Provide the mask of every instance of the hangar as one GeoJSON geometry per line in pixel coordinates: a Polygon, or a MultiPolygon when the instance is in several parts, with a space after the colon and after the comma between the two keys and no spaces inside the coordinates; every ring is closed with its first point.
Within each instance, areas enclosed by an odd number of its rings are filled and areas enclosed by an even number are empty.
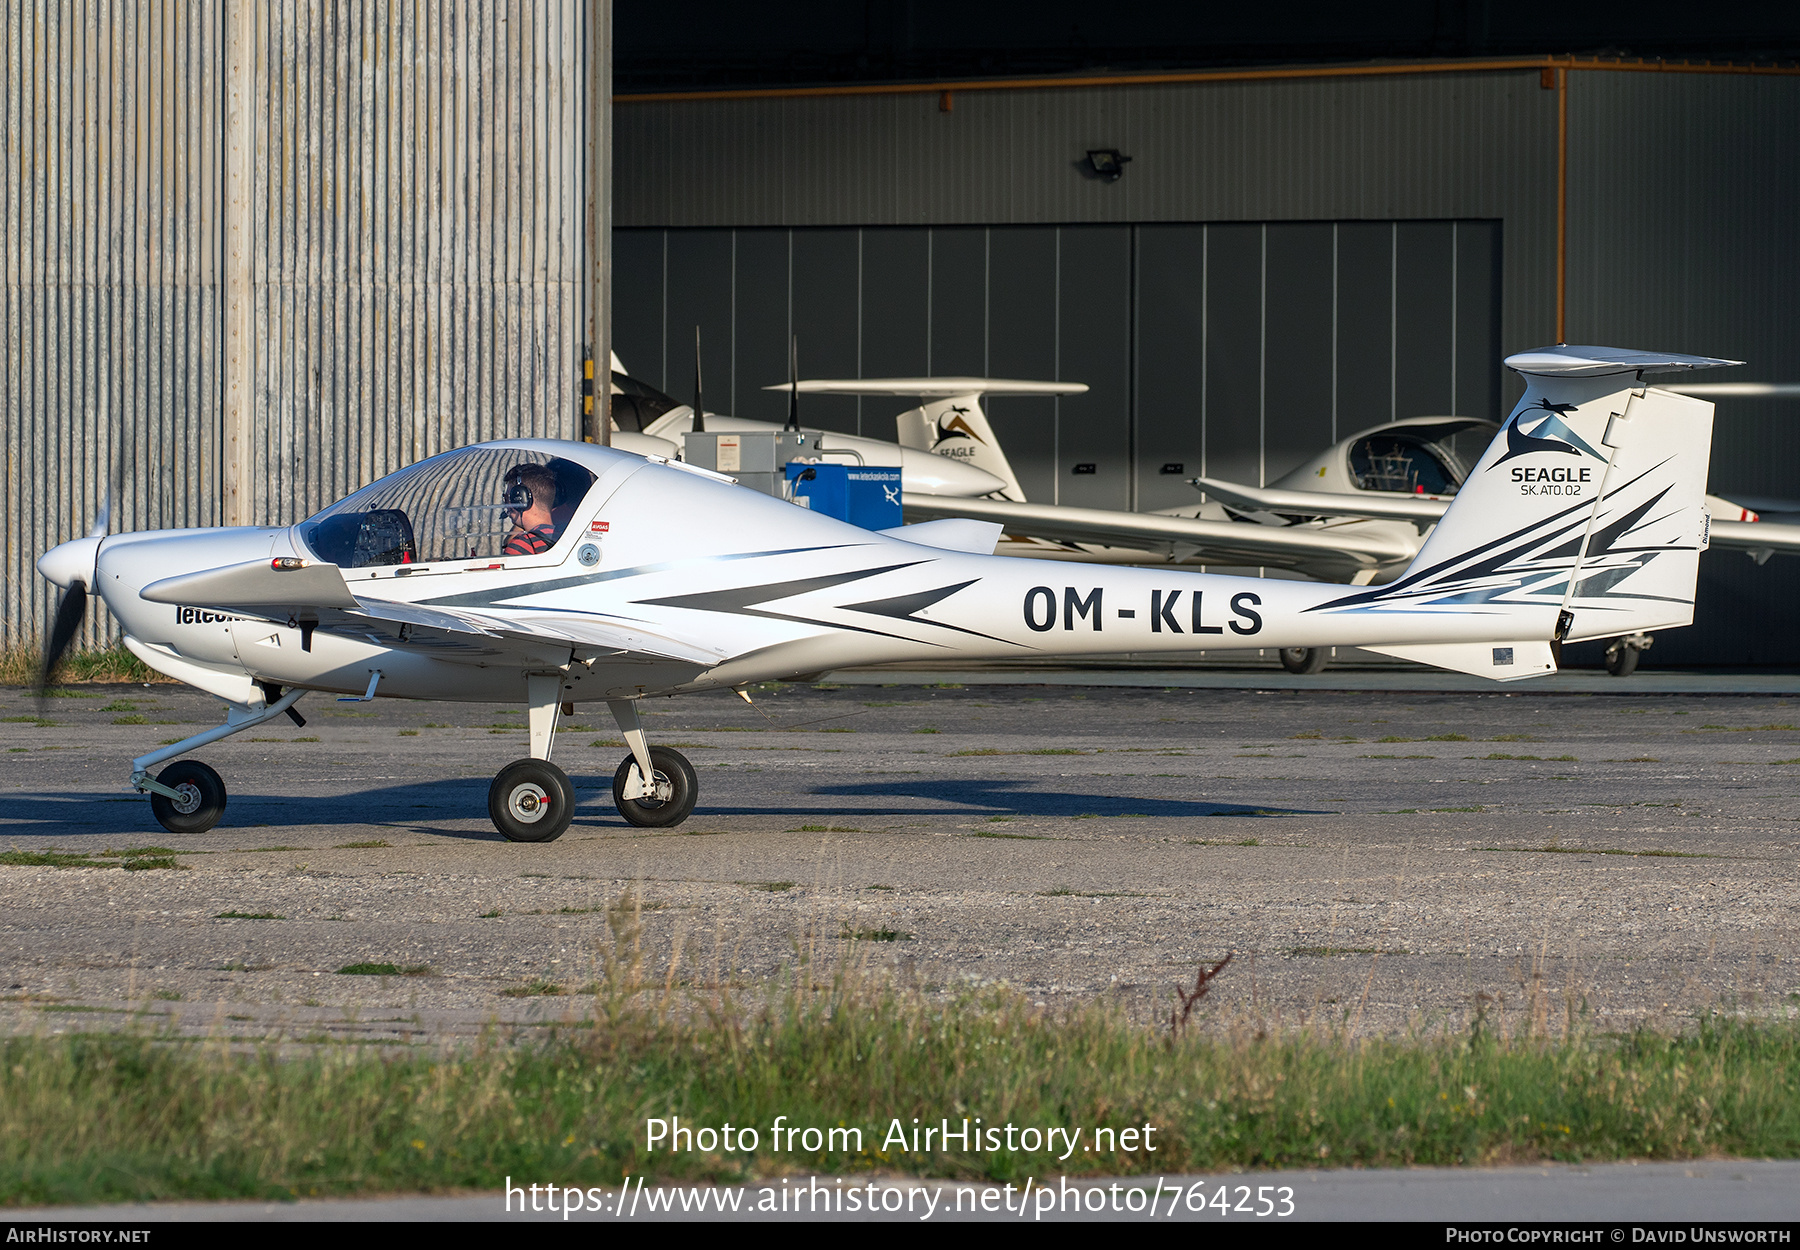
{"type": "MultiPolygon", "coordinates": [[[[776,415],[790,332],[809,374],[980,373],[1088,382],[1082,397],[995,399],[992,417],[1035,500],[1144,509],[1187,500],[1184,472],[1270,481],[1333,437],[1394,417],[1452,413],[1498,419],[1516,394],[1500,355],[1557,339],[1636,344],[1746,359],[1756,380],[1800,379],[1796,331],[1800,94],[1787,31],[1636,30],[1630,48],[1589,28],[1522,29],[1480,3],[1395,13],[1380,38],[1327,33],[1310,43],[1239,14],[1210,42],[1164,11],[1130,9],[1053,37],[949,20],[927,3],[870,4],[849,33],[819,14],[752,23],[722,5],[646,10],[606,5],[537,2],[496,10],[374,5],[328,20],[301,4],[195,0],[149,18],[127,11],[15,4],[4,23],[5,410],[9,448],[6,643],[41,631],[51,604],[30,567],[40,551],[87,524],[114,464],[128,467],[114,526],[287,522],[419,455],[486,437],[580,433],[582,360],[607,335],[635,373],[682,395],[693,326],[702,327],[714,405],[744,416],[776,415]]],[[[1800,660],[1787,632],[1767,627],[1799,607],[1796,565],[1713,556],[1704,564],[1698,623],[1659,642],[1657,664],[1778,664],[1800,660]]],[[[1755,506],[1798,499],[1790,401],[1722,400],[1711,489],[1755,506]]],[[[808,421],[880,436],[892,412],[877,399],[817,398],[808,421]]]]}

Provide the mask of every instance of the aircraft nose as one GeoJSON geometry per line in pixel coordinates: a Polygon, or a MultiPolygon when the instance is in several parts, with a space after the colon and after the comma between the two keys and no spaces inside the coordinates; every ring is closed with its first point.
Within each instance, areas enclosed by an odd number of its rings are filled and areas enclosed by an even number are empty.
{"type": "Polygon", "coordinates": [[[945,456],[913,448],[902,448],[903,489],[910,493],[955,497],[976,497],[1005,489],[1005,482],[982,469],[945,456]]]}
{"type": "Polygon", "coordinates": [[[92,589],[101,537],[85,537],[62,543],[44,553],[37,562],[36,566],[41,575],[65,591],[77,580],[92,589]]]}

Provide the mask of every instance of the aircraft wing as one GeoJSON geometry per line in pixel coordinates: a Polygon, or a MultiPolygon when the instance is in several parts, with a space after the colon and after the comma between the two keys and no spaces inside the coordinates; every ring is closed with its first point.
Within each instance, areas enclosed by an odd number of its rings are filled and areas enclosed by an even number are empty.
{"type": "Polygon", "coordinates": [[[1710,546],[1715,549],[1741,550],[1750,553],[1760,565],[1771,554],[1800,554],[1800,526],[1760,521],[1750,522],[1713,519],[1710,528],[1710,546]]]}
{"type": "Polygon", "coordinates": [[[1257,488],[1207,477],[1195,477],[1187,480],[1225,505],[1246,510],[1309,515],[1351,516],[1435,523],[1449,507],[1450,498],[1436,495],[1354,494],[1257,488]]]}
{"type": "Polygon", "coordinates": [[[475,648],[433,649],[445,659],[455,658],[455,650],[488,656],[510,649],[507,644],[562,648],[612,657],[671,661],[711,668],[728,654],[689,642],[630,628],[584,612],[535,609],[522,611],[478,612],[357,596],[336,565],[310,561],[281,568],[282,561],[259,560],[167,578],[145,587],[140,596],[149,601],[223,610],[280,622],[303,618],[329,630],[378,622],[407,629],[397,640],[403,644],[420,629],[451,641],[488,640],[475,648]]]}
{"type": "Polygon", "coordinates": [[[1340,575],[1346,580],[1363,570],[1410,559],[1415,549],[1396,536],[1353,530],[1355,522],[1323,527],[1286,527],[1142,513],[977,499],[961,499],[905,494],[902,503],[907,519],[920,521],[958,516],[1001,523],[1006,531],[1062,541],[1106,544],[1153,550],[1165,547],[1179,548],[1208,563],[1239,566],[1303,567],[1312,573],[1340,575]]]}

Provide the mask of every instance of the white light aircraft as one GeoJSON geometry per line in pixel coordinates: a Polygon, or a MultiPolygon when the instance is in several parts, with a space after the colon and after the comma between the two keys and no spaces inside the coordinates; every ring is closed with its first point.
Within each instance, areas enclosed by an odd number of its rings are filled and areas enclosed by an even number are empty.
{"type": "MultiPolygon", "coordinates": [[[[1493,422],[1464,417],[1422,416],[1372,427],[1332,444],[1267,487],[1252,487],[1202,475],[1186,479],[1208,496],[1204,501],[1145,513],[1027,503],[1003,451],[977,406],[958,409],[956,434],[946,434],[930,405],[900,417],[900,439],[910,446],[965,456],[1010,484],[1005,495],[953,500],[907,495],[904,510],[911,521],[957,516],[1001,522],[1008,530],[998,553],[1029,558],[1119,564],[1265,566],[1321,580],[1367,585],[1389,582],[1409,566],[1470,472],[1459,446],[1476,439],[1482,447],[1502,428],[1493,422]]],[[[1706,495],[1713,548],[1743,551],[1760,565],[1775,553],[1800,553],[1800,526],[1762,522],[1754,512],[1727,499],[1706,495]]],[[[1609,672],[1627,676],[1653,639],[1641,631],[1610,640],[1605,659],[1609,672]]],[[[1284,666],[1296,673],[1320,672],[1328,653],[1322,648],[1289,648],[1280,655],[1284,666]]],[[[1707,384],[1670,389],[1701,396],[1776,393],[1767,384],[1707,384]]],[[[863,383],[847,381],[801,382],[802,392],[863,393],[863,383]]],[[[1515,428],[1512,440],[1531,437],[1515,428]]]]}
{"type": "Polygon", "coordinates": [[[180,756],[287,713],[308,693],[526,704],[531,755],[502,767],[489,789],[489,816],[507,839],[548,842],[568,827],[576,801],[568,776],[550,760],[558,718],[579,703],[605,702],[630,749],[613,776],[613,800],[635,826],[676,826],[694,809],[698,781],[685,757],[647,741],[638,710],[644,698],[724,690],[855,665],[1104,652],[1353,645],[1503,681],[1554,672],[1551,643],[1688,624],[1710,520],[1702,502],[1710,451],[1712,404],[1642,385],[1642,374],[1730,363],[1707,358],[1560,346],[1509,358],[1528,383],[1525,395],[1404,574],[1384,586],[1359,587],[1127,567],[1050,565],[991,556],[999,525],[952,519],[873,533],[797,507],[692,466],[583,443],[515,439],[444,452],[383,478],[297,525],[105,535],[103,526],[40,557],[39,572],[64,590],[44,662],[46,680],[79,627],[89,594],[98,594],[122,625],[127,646],[151,667],[229,702],[225,723],[132,760],[131,780],[170,832],[203,832],[221,819],[227,794],[217,771],[180,756]],[[1537,431],[1523,444],[1508,437],[1523,422],[1537,431]]]}
{"type": "MultiPolygon", "coordinates": [[[[995,476],[967,458],[942,450],[936,456],[927,448],[801,426],[797,412],[798,395],[812,393],[875,395],[917,394],[902,388],[911,384],[908,379],[859,381],[857,390],[825,392],[807,382],[765,388],[790,392],[790,419],[785,425],[704,411],[704,430],[717,433],[793,430],[809,439],[804,455],[824,461],[900,467],[903,493],[929,497],[976,497],[1018,488],[1008,468],[1004,476],[995,476]]],[[[615,353],[613,360],[612,394],[613,446],[645,454],[680,459],[684,436],[694,429],[695,405],[685,404],[626,374],[615,353]]],[[[926,387],[950,388],[948,393],[977,405],[982,394],[1060,395],[1086,393],[1086,384],[979,378],[925,379],[926,387]]]]}

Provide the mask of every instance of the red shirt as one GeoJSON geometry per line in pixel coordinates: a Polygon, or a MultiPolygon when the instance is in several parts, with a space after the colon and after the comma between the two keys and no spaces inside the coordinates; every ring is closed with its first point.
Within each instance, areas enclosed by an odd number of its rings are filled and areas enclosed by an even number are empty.
{"type": "Polygon", "coordinates": [[[502,555],[519,556],[540,554],[550,549],[556,537],[554,525],[546,523],[535,528],[516,532],[509,536],[504,545],[502,555]]]}

